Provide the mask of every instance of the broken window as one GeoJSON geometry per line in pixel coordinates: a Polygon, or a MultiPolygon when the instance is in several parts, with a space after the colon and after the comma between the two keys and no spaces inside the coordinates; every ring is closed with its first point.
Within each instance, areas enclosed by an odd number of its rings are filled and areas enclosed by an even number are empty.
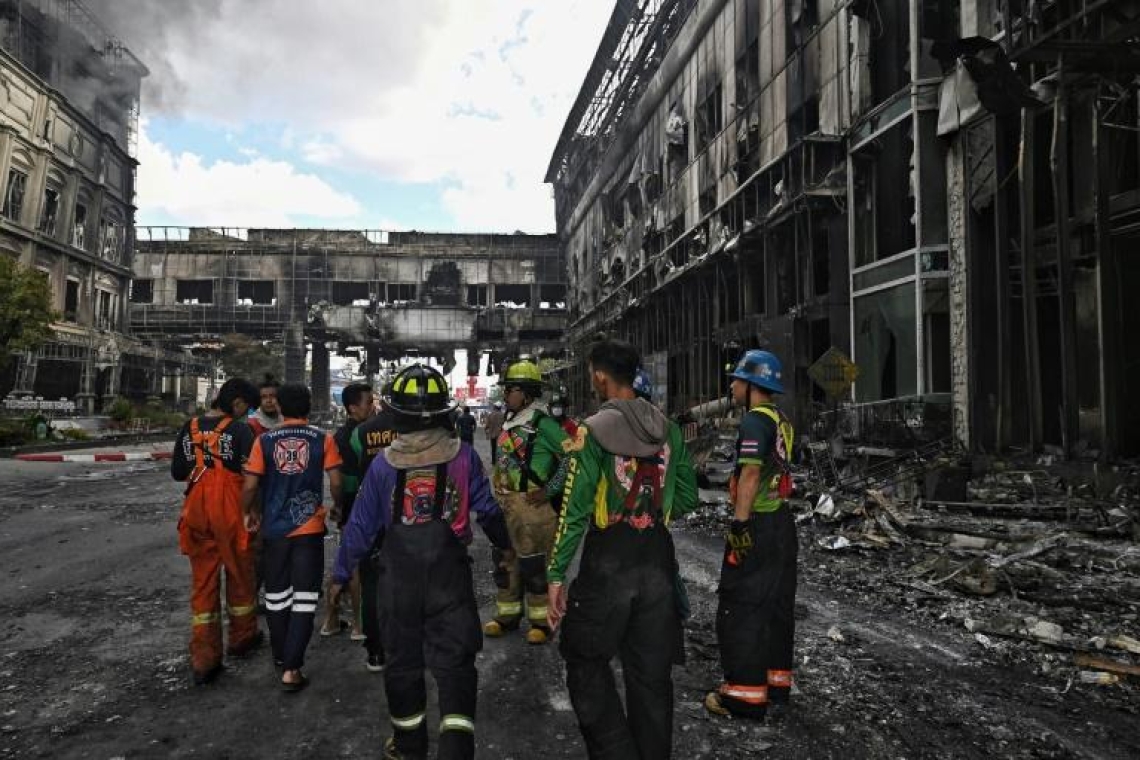
{"type": "Polygon", "coordinates": [[[392,283],[388,285],[388,301],[394,303],[401,303],[414,302],[417,297],[417,285],[414,283],[392,283]]]}
{"type": "Polygon", "coordinates": [[[434,305],[458,306],[460,302],[462,282],[462,276],[458,266],[455,261],[442,261],[432,265],[428,273],[424,289],[427,302],[434,305]]]}
{"type": "Polygon", "coordinates": [[[951,369],[950,318],[948,280],[944,278],[924,280],[923,285],[923,315],[924,391],[930,393],[945,393],[951,391],[951,369]]]}
{"type": "Polygon", "coordinates": [[[154,279],[137,279],[130,282],[129,299],[132,303],[148,304],[153,303],[154,293],[154,279]]]}
{"type": "Polygon", "coordinates": [[[118,222],[105,218],[100,221],[100,249],[102,257],[110,261],[118,262],[121,258],[123,243],[123,225],[118,222]]]}
{"type": "Polygon", "coordinates": [[[112,294],[103,290],[97,290],[96,309],[96,326],[100,329],[113,329],[112,310],[112,294]]]}
{"type": "Polygon", "coordinates": [[[549,309],[562,310],[566,308],[566,299],[567,287],[562,284],[549,284],[540,286],[539,293],[540,309],[549,309]]]}
{"type": "Polygon", "coordinates": [[[855,155],[854,165],[854,188],[855,266],[860,267],[913,249],[915,245],[915,201],[911,175],[911,164],[914,152],[909,119],[897,125],[875,139],[872,147],[855,155]]]}
{"type": "Polygon", "coordinates": [[[237,286],[237,299],[238,305],[276,305],[275,288],[275,282],[266,280],[239,280],[237,286]]]}
{"type": "Polygon", "coordinates": [[[214,280],[178,280],[176,284],[176,303],[183,304],[213,304],[214,280]]]}
{"type": "Polygon", "coordinates": [[[3,207],[0,212],[5,217],[16,222],[20,221],[26,189],[27,174],[12,167],[8,174],[8,182],[3,207]]]}
{"type": "Polygon", "coordinates": [[[488,297],[487,295],[488,289],[486,285],[468,285],[466,302],[468,306],[475,307],[484,307],[488,305],[488,297]]]}
{"type": "Polygon", "coordinates": [[[369,282],[343,281],[332,281],[331,286],[331,299],[333,304],[339,306],[368,306],[371,301],[371,288],[369,282]]]}
{"type": "Polygon", "coordinates": [[[76,322],[78,317],[79,303],[79,281],[69,278],[66,283],[65,293],[64,316],[65,321],[76,322]]]}
{"type": "Polygon", "coordinates": [[[495,307],[520,308],[528,308],[531,295],[531,286],[526,284],[503,284],[495,286],[495,307]]]}
{"type": "Polygon", "coordinates": [[[44,192],[43,205],[38,230],[42,233],[48,236],[55,236],[56,224],[60,195],[58,191],[52,188],[47,188],[44,192]]]}
{"type": "Polygon", "coordinates": [[[712,213],[716,209],[717,194],[715,185],[712,185],[699,194],[699,213],[702,218],[712,213]]]}
{"type": "Polygon", "coordinates": [[[85,250],[87,214],[87,206],[81,203],[77,203],[75,209],[75,217],[72,230],[71,243],[74,247],[85,250]]]}
{"type": "Polygon", "coordinates": [[[697,152],[703,151],[723,129],[723,114],[722,91],[721,85],[718,83],[708,94],[704,100],[697,106],[697,125],[696,144],[697,152]]]}
{"type": "Polygon", "coordinates": [[[855,360],[860,370],[856,385],[856,400],[862,402],[875,401],[912,395],[916,393],[917,341],[915,284],[910,282],[856,298],[854,304],[855,360]]]}

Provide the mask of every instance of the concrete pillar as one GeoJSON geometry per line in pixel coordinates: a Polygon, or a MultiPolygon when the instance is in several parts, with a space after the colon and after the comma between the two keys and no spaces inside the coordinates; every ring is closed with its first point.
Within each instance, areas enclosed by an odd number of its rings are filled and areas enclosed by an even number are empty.
{"type": "Polygon", "coordinates": [[[303,329],[300,325],[294,324],[288,327],[284,336],[285,350],[285,383],[303,384],[305,380],[305,349],[303,329]]]}
{"type": "Polygon", "coordinates": [[[330,353],[323,341],[317,340],[312,343],[312,407],[314,412],[327,412],[330,405],[330,388],[331,384],[330,353]]]}
{"type": "Polygon", "coordinates": [[[80,389],[75,399],[77,409],[83,414],[92,416],[95,412],[94,377],[95,371],[95,354],[91,352],[80,361],[80,389]]]}

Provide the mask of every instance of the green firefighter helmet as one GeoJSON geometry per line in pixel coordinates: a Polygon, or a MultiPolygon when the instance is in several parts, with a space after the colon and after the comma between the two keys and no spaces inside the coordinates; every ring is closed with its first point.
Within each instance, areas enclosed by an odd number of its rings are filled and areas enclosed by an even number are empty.
{"type": "Polygon", "coordinates": [[[536,398],[542,394],[543,386],[542,374],[537,364],[530,360],[522,359],[513,362],[507,365],[501,374],[498,384],[504,388],[519,387],[527,394],[536,398]]]}

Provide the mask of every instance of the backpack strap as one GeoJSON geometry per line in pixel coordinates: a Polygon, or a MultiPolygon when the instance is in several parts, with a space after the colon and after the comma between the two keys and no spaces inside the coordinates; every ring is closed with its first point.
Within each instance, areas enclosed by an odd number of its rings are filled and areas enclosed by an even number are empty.
{"type": "Polygon", "coordinates": [[[655,519],[660,519],[663,515],[663,493],[660,466],[664,460],[660,453],[652,457],[634,458],[637,464],[632,483],[630,488],[626,495],[623,506],[625,515],[634,513],[641,498],[647,495],[651,497],[652,513],[655,519]]]}
{"type": "MultiPolygon", "coordinates": [[[[435,489],[432,511],[432,517],[436,520],[443,520],[447,486],[447,463],[436,464],[435,489]]],[[[403,469],[396,469],[396,479],[393,492],[391,515],[394,522],[397,509],[403,514],[404,501],[407,479],[407,471],[403,469]]]]}

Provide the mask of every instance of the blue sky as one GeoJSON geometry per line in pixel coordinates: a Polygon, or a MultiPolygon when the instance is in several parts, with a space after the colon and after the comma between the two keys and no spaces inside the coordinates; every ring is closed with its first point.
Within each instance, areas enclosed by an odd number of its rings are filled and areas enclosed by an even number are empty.
{"type": "Polygon", "coordinates": [[[145,86],[139,151],[138,224],[227,226],[310,226],[395,229],[548,232],[554,225],[550,188],[541,182],[550,154],[613,8],[610,0],[263,0],[91,0],[110,25],[152,70],[145,86]]]}

